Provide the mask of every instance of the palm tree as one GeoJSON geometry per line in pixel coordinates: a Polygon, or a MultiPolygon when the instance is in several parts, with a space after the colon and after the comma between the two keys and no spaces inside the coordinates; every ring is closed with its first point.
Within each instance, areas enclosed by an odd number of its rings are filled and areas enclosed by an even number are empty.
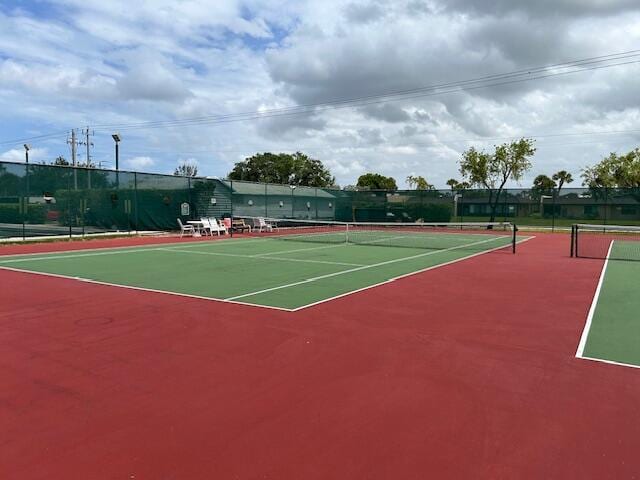
{"type": "Polygon", "coordinates": [[[557,192],[559,196],[561,189],[566,182],[568,184],[574,181],[573,180],[572,176],[568,171],[562,170],[552,175],[552,179],[558,183],[557,192]]]}
{"type": "Polygon", "coordinates": [[[460,182],[453,178],[452,178],[448,180],[447,179],[446,185],[448,185],[452,190],[466,190],[471,188],[470,184],[466,181],[460,182]]]}
{"type": "Polygon", "coordinates": [[[410,188],[412,188],[415,186],[416,190],[433,190],[436,188],[431,184],[425,179],[425,178],[421,176],[416,176],[410,175],[405,179],[410,188]]]}

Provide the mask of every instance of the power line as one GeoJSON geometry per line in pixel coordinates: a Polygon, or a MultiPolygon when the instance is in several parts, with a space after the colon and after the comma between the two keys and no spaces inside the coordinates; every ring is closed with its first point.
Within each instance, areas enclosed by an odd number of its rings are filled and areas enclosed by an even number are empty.
{"type": "MultiPolygon", "coordinates": [[[[202,125],[211,125],[270,118],[303,115],[330,110],[360,107],[394,101],[401,101],[506,85],[619,66],[640,63],[640,60],[618,61],[640,57],[640,50],[628,51],[514,71],[506,73],[489,75],[472,79],[444,83],[423,87],[364,96],[331,100],[324,102],[304,104],[290,107],[232,114],[213,115],[162,121],[93,125],[99,128],[117,128],[121,130],[150,129],[202,125]],[[551,71],[560,69],[568,71],[551,71]],[[614,61],[618,63],[606,63],[614,61]]],[[[0,142],[2,145],[55,137],[65,132],[55,133],[0,142]]]]}
{"type": "Polygon", "coordinates": [[[493,75],[466,80],[440,84],[408,90],[390,92],[347,99],[342,99],[310,104],[306,104],[269,110],[196,117],[172,120],[124,124],[103,124],[95,125],[96,128],[117,128],[121,130],[147,129],[198,125],[207,124],[211,125],[268,118],[308,114],[320,111],[358,107],[394,101],[398,101],[473,90],[495,86],[500,86],[594,70],[638,63],[640,60],[636,60],[600,65],[600,63],[623,59],[636,58],[640,56],[640,49],[627,52],[557,64],[502,74],[493,75]],[[573,68],[573,70],[535,75],[531,74],[544,72],[559,68],[573,68]],[[497,83],[493,80],[502,80],[497,83]],[[486,83],[488,79],[493,82],[486,83]]]}
{"type": "MultiPolygon", "coordinates": [[[[440,138],[436,140],[424,142],[406,142],[399,144],[390,145],[386,142],[379,145],[384,148],[409,146],[414,147],[461,143],[485,143],[495,141],[510,141],[519,139],[523,137],[540,140],[568,137],[579,137],[586,136],[591,137],[603,135],[627,135],[636,133],[640,134],[640,129],[631,129],[629,130],[616,130],[581,132],[568,132],[564,133],[531,135],[523,134],[512,136],[481,137],[471,138],[440,138]]],[[[127,153],[144,155],[150,153],[191,154],[228,153],[243,153],[249,151],[324,151],[340,149],[371,149],[377,147],[378,145],[346,144],[337,145],[330,147],[308,146],[300,145],[295,148],[288,147],[264,147],[248,146],[240,147],[236,145],[231,145],[232,148],[219,147],[194,150],[169,151],[164,148],[148,148],[144,150],[128,149],[127,153]]],[[[600,142],[590,140],[583,142],[574,142],[570,145],[576,145],[600,142]]],[[[557,143],[553,145],[569,145],[564,143],[557,143]]],[[[552,145],[545,142],[546,146],[552,145]]]]}
{"type": "Polygon", "coordinates": [[[0,141],[0,145],[15,144],[20,144],[26,142],[37,140],[51,139],[52,138],[65,136],[65,140],[68,130],[64,130],[66,131],[61,131],[48,134],[39,135],[30,137],[26,137],[17,139],[4,141],[0,141]]]}

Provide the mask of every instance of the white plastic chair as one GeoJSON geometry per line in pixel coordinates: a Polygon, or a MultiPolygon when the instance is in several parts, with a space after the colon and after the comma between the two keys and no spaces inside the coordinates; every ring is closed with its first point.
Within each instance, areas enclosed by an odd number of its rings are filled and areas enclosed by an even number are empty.
{"type": "Polygon", "coordinates": [[[202,230],[204,231],[205,235],[209,234],[209,235],[213,236],[213,227],[210,222],[211,221],[207,218],[201,218],[200,220],[202,224],[202,230]]]}
{"type": "Polygon", "coordinates": [[[177,221],[180,227],[181,231],[180,237],[182,238],[184,234],[189,234],[192,236],[196,235],[195,234],[195,229],[193,225],[184,225],[179,217],[178,219],[177,217],[177,221]]]}
{"type": "Polygon", "coordinates": [[[222,221],[218,222],[215,218],[209,218],[209,220],[211,227],[211,232],[216,231],[218,235],[223,234],[228,234],[227,230],[222,221]]]}
{"type": "Polygon", "coordinates": [[[259,232],[263,232],[263,229],[268,232],[272,232],[273,228],[272,224],[267,223],[264,218],[260,217],[258,217],[257,219],[256,217],[257,225],[254,225],[254,230],[257,226],[259,232]]]}

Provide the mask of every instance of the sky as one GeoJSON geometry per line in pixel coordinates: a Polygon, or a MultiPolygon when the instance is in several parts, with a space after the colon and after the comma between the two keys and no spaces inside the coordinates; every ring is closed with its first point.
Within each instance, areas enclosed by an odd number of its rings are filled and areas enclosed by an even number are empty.
{"type": "MultiPolygon", "coordinates": [[[[341,186],[355,184],[359,175],[370,171],[392,176],[404,187],[407,175],[421,175],[440,188],[451,177],[459,179],[458,162],[468,147],[491,151],[494,145],[523,137],[534,138],[537,149],[531,171],[516,186],[529,187],[534,176],[568,169],[579,183],[580,170],[612,152],[626,153],[640,145],[640,2],[634,0],[403,0],[322,1],[286,0],[136,0],[0,1],[0,160],[24,161],[24,143],[31,144],[30,161],[50,162],[60,155],[70,158],[69,131],[89,127],[92,162],[111,168],[115,167],[112,133],[120,133],[120,169],[169,173],[182,161],[197,163],[201,175],[224,177],[238,161],[259,152],[304,152],[328,166],[341,186]]],[[[81,145],[79,161],[85,161],[86,147],[81,145]]]]}

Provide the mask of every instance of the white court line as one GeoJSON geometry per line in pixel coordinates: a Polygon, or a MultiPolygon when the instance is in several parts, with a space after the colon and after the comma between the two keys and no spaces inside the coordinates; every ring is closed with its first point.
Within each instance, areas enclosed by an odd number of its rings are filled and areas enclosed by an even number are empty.
{"type": "Polygon", "coordinates": [[[87,252],[99,254],[103,252],[122,253],[145,251],[151,251],[155,250],[159,247],[165,247],[174,245],[178,245],[182,248],[190,248],[215,245],[224,245],[228,242],[232,241],[233,245],[267,241],[269,238],[250,238],[234,240],[228,237],[219,240],[211,241],[179,242],[171,242],[151,244],[144,246],[125,246],[70,250],[46,252],[39,252],[5,255],[0,255],[0,263],[7,263],[22,260],[22,257],[30,257],[23,260],[31,259],[38,260],[48,259],[56,257],[72,257],[80,255],[87,256],[91,256],[82,252],[87,252]]]}
{"type": "MultiPolygon", "coordinates": [[[[473,254],[465,257],[441,264],[435,265],[422,270],[402,275],[386,281],[348,292],[316,302],[298,307],[293,309],[262,304],[257,304],[228,299],[224,299],[213,297],[209,297],[170,291],[118,284],[89,279],[66,275],[34,271],[4,266],[0,266],[0,270],[10,271],[20,273],[72,280],[118,288],[134,290],[196,299],[234,304],[259,308],[263,308],[281,311],[294,312],[341,297],[349,295],[382,285],[398,279],[418,274],[425,271],[433,269],[487,253],[509,247],[509,245],[505,245],[473,254]]],[[[531,236],[517,242],[518,244],[536,238],[531,236]]],[[[171,243],[163,245],[173,245],[171,243]]]]}
{"type": "MultiPolygon", "coordinates": [[[[264,242],[268,240],[273,241],[278,239],[266,237],[267,238],[251,238],[234,240],[230,238],[223,239],[210,242],[201,241],[193,242],[171,242],[156,244],[152,244],[145,246],[132,246],[110,247],[90,249],[84,249],[50,252],[43,252],[7,255],[0,255],[0,264],[56,259],[97,256],[155,251],[167,249],[174,245],[186,248],[209,247],[215,245],[244,245],[249,243],[264,242]],[[230,241],[234,243],[225,243],[230,241]]],[[[272,254],[281,252],[272,252],[272,254]]]]}
{"type": "Polygon", "coordinates": [[[160,290],[156,289],[134,286],[113,283],[78,277],[74,276],[34,271],[2,266],[0,266],[0,270],[4,270],[21,273],[72,280],[99,285],[141,291],[170,295],[219,302],[262,308],[272,309],[282,311],[292,312],[294,310],[286,308],[261,304],[256,304],[213,297],[202,296],[171,291],[160,290]]]}
{"type": "Polygon", "coordinates": [[[73,255],[56,255],[13,259],[4,260],[0,258],[0,264],[4,264],[34,261],[56,259],[54,260],[61,259],[76,258],[97,256],[112,255],[127,253],[136,253],[163,250],[160,248],[146,248],[142,249],[120,251],[94,252],[85,254],[81,253],[73,255]]]}
{"type": "MultiPolygon", "coordinates": [[[[292,309],[294,312],[347,296],[393,282],[397,280],[415,275],[466,260],[478,256],[512,246],[510,245],[501,246],[486,250],[445,262],[434,265],[412,272],[400,275],[378,283],[330,297],[292,309]]],[[[520,244],[535,238],[535,236],[530,236],[516,242],[518,244],[520,244]]]]}
{"type": "MultiPolygon", "coordinates": [[[[248,238],[234,239],[228,236],[209,241],[183,242],[178,241],[172,242],[149,244],[142,246],[135,246],[103,247],[84,249],[43,252],[38,252],[4,255],[0,255],[0,264],[11,263],[22,261],[28,261],[45,260],[58,258],[86,257],[112,254],[151,251],[157,250],[160,247],[165,247],[174,245],[178,245],[182,248],[194,248],[203,246],[222,245],[240,245],[268,241],[277,241],[285,238],[295,241],[296,237],[303,237],[303,235],[285,235],[279,236],[276,235],[257,238],[253,237],[248,238]]],[[[340,244],[320,248],[330,248],[344,245],[340,244]]],[[[438,238],[442,235],[435,235],[428,238],[438,238]]],[[[486,235],[484,234],[468,234],[471,235],[486,235]]],[[[270,255],[275,253],[261,254],[264,255],[270,255]]],[[[307,249],[301,249],[298,251],[309,250],[307,249]]],[[[327,234],[316,234],[319,235],[329,235],[327,234]]]]}
{"type": "Polygon", "coordinates": [[[604,363],[617,366],[629,367],[630,368],[640,369],[640,366],[632,364],[610,360],[603,359],[590,357],[586,356],[582,356],[580,357],[576,357],[582,360],[586,360],[596,362],[604,363]]]}
{"type": "MultiPolygon", "coordinates": [[[[414,259],[467,247],[477,245],[505,238],[503,237],[495,237],[489,239],[439,250],[428,252],[407,257],[400,258],[363,266],[323,275],[300,281],[248,293],[227,298],[227,300],[234,300],[282,289],[313,282],[336,276],[363,270],[387,265],[400,262],[414,259]]],[[[508,244],[501,249],[509,246],[508,244]]]]}
{"type": "MultiPolygon", "coordinates": [[[[303,259],[295,259],[264,256],[267,254],[262,254],[261,256],[226,253],[218,252],[206,252],[191,250],[180,250],[176,248],[161,248],[157,250],[182,253],[218,256],[234,257],[254,259],[265,260],[272,260],[296,262],[307,263],[314,263],[343,266],[352,266],[361,267],[366,265],[361,264],[338,262],[303,259]]],[[[275,252],[270,255],[275,255],[286,252],[275,252]]]]}
{"type": "Polygon", "coordinates": [[[274,252],[258,254],[254,255],[255,257],[259,257],[267,255],[274,255],[278,254],[291,253],[303,251],[315,250],[332,248],[343,247],[349,245],[345,242],[343,243],[339,243],[330,245],[320,246],[321,247],[302,248],[290,250],[274,252]]]}
{"type": "MultiPolygon", "coordinates": [[[[182,242],[174,242],[162,244],[156,244],[156,247],[151,246],[147,247],[113,247],[93,249],[82,249],[73,251],[59,252],[52,252],[32,254],[23,254],[30,255],[26,258],[18,258],[24,255],[19,255],[0,256],[0,264],[10,264],[44,260],[77,258],[156,251],[178,251],[171,245],[179,245],[181,249],[187,248],[208,247],[215,245],[220,245],[218,241],[211,243],[200,241],[186,244],[182,242]]],[[[211,253],[211,255],[222,255],[244,257],[250,258],[259,257],[258,258],[302,251],[331,248],[348,245],[347,243],[343,244],[275,252],[253,255],[211,253]]],[[[266,240],[276,241],[278,237],[268,237],[256,239],[243,239],[235,241],[232,245],[242,245],[255,242],[262,242],[266,240]]],[[[360,264],[336,262],[316,261],[297,259],[285,259],[288,261],[297,261],[311,263],[321,263],[350,266],[364,266],[360,264]]],[[[380,242],[397,238],[405,238],[405,236],[399,236],[365,242],[361,243],[366,245],[379,241],[380,242]]]]}
{"type": "Polygon", "coordinates": [[[590,330],[600,294],[609,260],[611,251],[615,240],[612,240],[609,246],[606,257],[592,301],[581,337],[579,343],[575,356],[582,359],[587,340],[590,330]]]}

